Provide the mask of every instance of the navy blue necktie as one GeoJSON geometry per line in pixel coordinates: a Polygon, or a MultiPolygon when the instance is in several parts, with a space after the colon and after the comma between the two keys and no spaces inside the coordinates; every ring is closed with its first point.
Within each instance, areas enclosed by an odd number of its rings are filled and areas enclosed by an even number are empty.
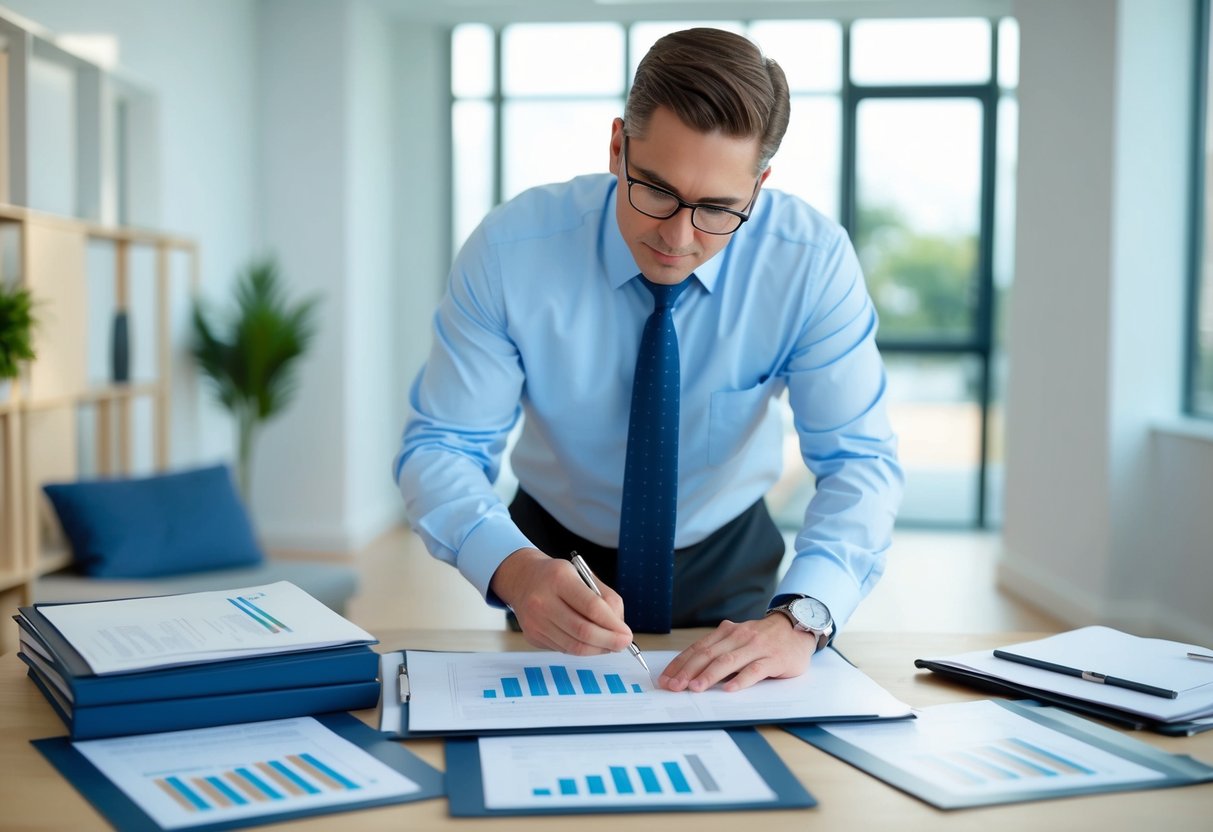
{"type": "Polygon", "coordinates": [[[617,582],[629,626],[636,631],[660,633],[670,631],[671,621],[674,545],[677,507],[680,368],[677,337],[673,321],[673,306],[690,279],[675,285],[655,284],[640,276],[644,286],[653,294],[655,306],[644,327],[635,370],[629,423],[621,511],[617,582]]]}

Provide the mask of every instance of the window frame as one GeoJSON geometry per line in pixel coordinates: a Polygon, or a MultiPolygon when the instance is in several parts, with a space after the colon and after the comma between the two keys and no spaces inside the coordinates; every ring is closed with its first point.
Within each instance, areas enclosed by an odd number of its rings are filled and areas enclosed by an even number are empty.
{"type": "MultiPolygon", "coordinates": [[[[1198,400],[1199,391],[1201,306],[1205,292],[1213,293],[1213,269],[1208,275],[1204,274],[1203,260],[1213,241],[1206,237],[1205,222],[1209,203],[1213,198],[1213,191],[1206,183],[1206,143],[1209,138],[1210,90],[1213,85],[1213,67],[1210,63],[1213,34],[1209,31],[1212,25],[1213,0],[1197,0],[1196,12],[1192,114],[1193,118],[1191,157],[1191,171],[1189,255],[1189,280],[1188,285],[1182,410],[1186,416],[1213,421],[1213,404],[1203,410],[1198,400]]],[[[1213,389],[1204,392],[1213,401],[1213,389]]]]}

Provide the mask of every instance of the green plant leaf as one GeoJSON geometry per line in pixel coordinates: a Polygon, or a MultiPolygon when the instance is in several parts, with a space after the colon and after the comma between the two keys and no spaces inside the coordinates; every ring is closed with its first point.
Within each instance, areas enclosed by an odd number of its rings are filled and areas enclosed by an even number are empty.
{"type": "Polygon", "coordinates": [[[281,412],[291,401],[297,389],[296,376],[298,360],[308,349],[316,333],[316,309],[319,299],[314,297],[295,303],[289,301],[281,284],[276,263],[270,258],[251,264],[240,276],[235,287],[234,306],[227,315],[217,316],[200,305],[195,305],[193,312],[194,335],[191,352],[201,372],[210,382],[219,401],[236,416],[242,432],[253,430],[257,424],[281,412]]]}
{"type": "Polygon", "coordinates": [[[34,299],[27,287],[0,285],[0,378],[10,379],[19,376],[21,362],[33,360],[36,356],[33,346],[33,336],[37,321],[34,312],[34,299]]]}

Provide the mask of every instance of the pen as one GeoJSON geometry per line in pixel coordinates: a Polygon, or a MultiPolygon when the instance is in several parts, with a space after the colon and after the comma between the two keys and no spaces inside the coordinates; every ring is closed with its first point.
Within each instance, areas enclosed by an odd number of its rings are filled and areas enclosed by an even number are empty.
{"type": "Polygon", "coordinates": [[[1123,688],[1158,697],[1173,699],[1178,697],[1178,692],[1142,683],[1124,679],[1092,671],[1077,669],[1030,657],[1023,656],[996,649],[992,652],[995,657],[1044,670],[1077,677],[1090,682],[1123,688]]]}
{"type": "Polygon", "coordinates": [[[1209,661],[1213,661],[1213,655],[1201,653],[1192,652],[1188,652],[1187,657],[1191,659],[1209,661]]]}
{"type": "MultiPolygon", "coordinates": [[[[570,560],[581,578],[596,595],[601,598],[602,594],[592,573],[585,561],[577,552],[573,551],[570,555],[570,560]]],[[[638,660],[647,673],[651,678],[651,672],[638,646],[633,641],[628,648],[629,652],[638,660]]]]}

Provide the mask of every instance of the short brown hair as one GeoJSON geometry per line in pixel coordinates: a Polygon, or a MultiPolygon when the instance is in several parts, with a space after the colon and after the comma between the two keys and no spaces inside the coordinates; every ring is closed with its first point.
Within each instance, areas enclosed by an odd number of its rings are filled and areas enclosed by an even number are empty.
{"type": "Polygon", "coordinates": [[[625,107],[624,123],[628,135],[643,136],[653,112],[660,106],[668,108],[687,126],[703,132],[719,131],[729,136],[741,138],[757,137],[761,140],[757,173],[763,170],[778,149],[788,125],[790,104],[786,77],[777,62],[764,57],[756,45],[741,35],[710,28],[694,28],[667,35],[656,42],[639,64],[625,107]]]}

